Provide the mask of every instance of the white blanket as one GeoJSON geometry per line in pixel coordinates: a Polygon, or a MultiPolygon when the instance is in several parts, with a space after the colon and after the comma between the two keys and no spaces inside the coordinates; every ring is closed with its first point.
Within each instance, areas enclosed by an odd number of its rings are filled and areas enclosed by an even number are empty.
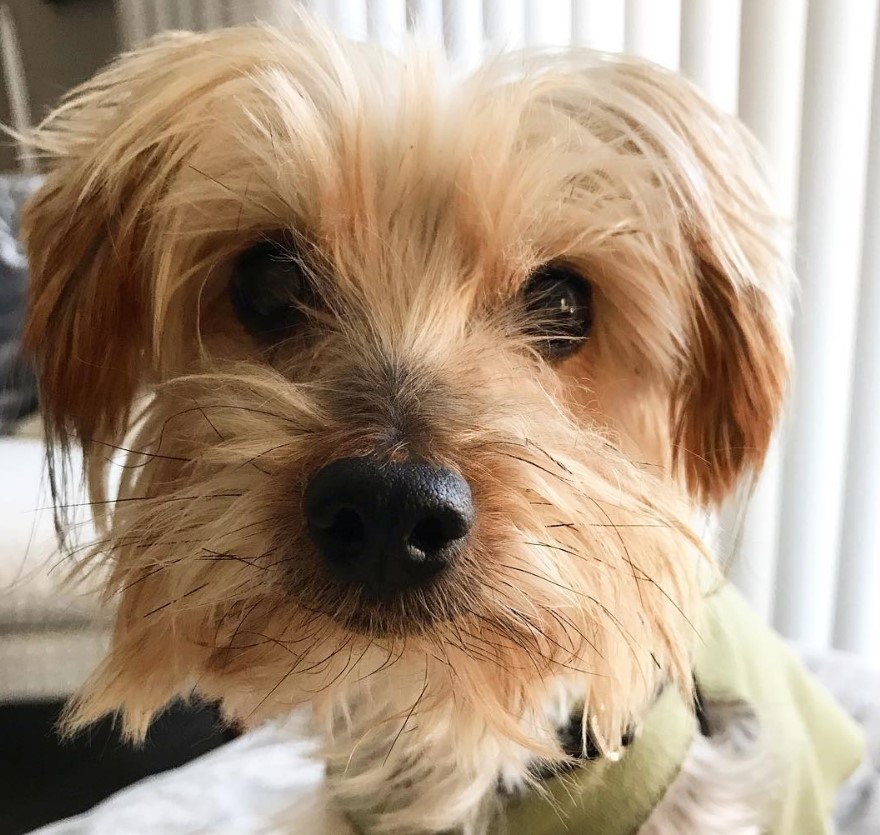
{"type": "Polygon", "coordinates": [[[178,769],[149,778],[116,794],[86,814],[38,830],[39,835],[344,835],[349,831],[344,820],[334,814],[323,793],[323,766],[312,757],[313,744],[306,739],[304,717],[294,717],[287,721],[268,724],[178,769]]]}

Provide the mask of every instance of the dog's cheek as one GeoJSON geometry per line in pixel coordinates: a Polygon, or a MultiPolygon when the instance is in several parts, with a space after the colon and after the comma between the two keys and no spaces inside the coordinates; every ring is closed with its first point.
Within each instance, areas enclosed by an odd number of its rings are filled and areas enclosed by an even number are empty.
{"type": "Polygon", "coordinates": [[[154,611],[168,605],[168,592],[163,582],[148,577],[141,583],[138,591],[122,594],[109,650],[101,664],[67,707],[63,723],[64,729],[70,733],[109,714],[119,715],[124,736],[135,741],[142,741],[154,717],[174,698],[187,696],[196,672],[204,661],[203,642],[192,638],[204,637],[204,630],[196,629],[194,623],[181,623],[181,619],[163,615],[154,611]]]}
{"type": "Polygon", "coordinates": [[[563,387],[563,401],[586,427],[605,434],[609,442],[630,461],[649,469],[655,476],[664,477],[672,474],[673,453],[669,430],[669,388],[666,370],[658,366],[656,357],[651,356],[647,346],[636,344],[632,339],[620,340],[607,330],[620,324],[613,320],[576,354],[558,367],[557,372],[563,387]]]}

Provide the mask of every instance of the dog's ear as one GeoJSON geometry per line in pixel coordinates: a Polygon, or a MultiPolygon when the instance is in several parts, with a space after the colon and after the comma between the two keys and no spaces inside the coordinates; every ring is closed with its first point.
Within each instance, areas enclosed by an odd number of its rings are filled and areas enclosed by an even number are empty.
{"type": "Polygon", "coordinates": [[[783,323],[789,300],[790,273],[784,251],[784,229],[772,208],[756,142],[737,119],[716,109],[685,79],[642,61],[604,60],[585,72],[590,78],[582,112],[596,135],[644,161],[654,201],[659,191],[666,219],[654,225],[653,245],[665,248],[676,279],[665,284],[684,289],[685,306],[679,366],[669,381],[672,390],[670,419],[673,463],[694,499],[706,506],[723,501],[743,475],[761,468],[786,394],[788,374],[788,342],[783,323]]]}
{"type": "Polygon", "coordinates": [[[718,504],[728,496],[742,477],[761,469],[786,397],[789,372],[789,350],[786,323],[792,277],[784,246],[784,227],[773,209],[756,142],[738,120],[713,108],[686,80],[662,75],[656,89],[638,73],[633,83],[645,85],[645,93],[683,143],[685,157],[670,157],[678,167],[681,230],[692,257],[695,278],[689,352],[671,402],[671,422],[674,460],[683,473],[693,496],[704,505],[718,504]]]}
{"type": "Polygon", "coordinates": [[[171,119],[180,112],[185,87],[172,72],[186,72],[179,59],[193,52],[201,36],[177,35],[164,37],[138,52],[127,55],[75,91],[29,137],[31,147],[46,162],[45,182],[26,207],[22,222],[31,276],[30,305],[24,341],[35,361],[40,385],[41,409],[50,439],[65,443],[71,432],[86,444],[99,435],[112,435],[125,425],[133,397],[149,373],[152,350],[152,289],[149,272],[157,241],[151,239],[148,216],[175,170],[174,133],[168,129],[171,119]]]}
{"type": "MultiPolygon", "coordinates": [[[[247,235],[266,224],[265,217],[241,216],[247,190],[239,126],[258,122],[247,107],[265,104],[259,97],[286,56],[294,73],[302,57],[295,42],[272,30],[256,27],[204,34],[166,33],[134,52],[125,54],[90,81],[73,91],[49,117],[25,139],[46,168],[45,182],[23,210],[22,228],[31,274],[30,302],[24,342],[35,362],[47,439],[63,447],[74,437],[86,448],[92,440],[118,439],[128,426],[134,396],[168,371],[177,373],[198,340],[190,333],[186,340],[175,338],[174,328],[189,327],[180,291],[192,269],[205,263],[206,251],[219,262],[234,251],[233,231],[247,235]]],[[[277,225],[279,214],[256,198],[251,202],[277,225]]]]}
{"type": "Polygon", "coordinates": [[[779,317],[765,289],[725,272],[727,266],[712,248],[696,247],[700,292],[694,311],[692,356],[674,392],[671,407],[673,460],[685,477],[691,494],[703,505],[716,505],[726,499],[743,475],[757,473],[762,465],[786,395],[788,372],[787,340],[780,330],[779,317]]]}

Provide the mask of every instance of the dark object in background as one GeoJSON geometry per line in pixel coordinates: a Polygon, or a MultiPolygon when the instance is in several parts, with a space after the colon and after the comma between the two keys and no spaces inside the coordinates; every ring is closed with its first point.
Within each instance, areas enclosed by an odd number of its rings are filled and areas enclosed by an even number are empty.
{"type": "Polygon", "coordinates": [[[21,835],[45,824],[84,812],[116,791],[147,776],[179,766],[231,740],[237,734],[223,726],[218,714],[212,707],[175,705],[157,720],[144,746],[137,749],[124,744],[109,720],[103,721],[74,739],[66,742],[60,741],[54,727],[62,707],[61,701],[40,703],[0,705],[0,835],[21,835]]]}
{"type": "Polygon", "coordinates": [[[26,308],[28,279],[26,260],[18,239],[20,211],[23,204],[39,183],[36,177],[7,176],[0,178],[0,435],[9,434],[17,421],[36,411],[37,405],[36,383],[32,372],[20,355],[20,340],[26,308]]]}

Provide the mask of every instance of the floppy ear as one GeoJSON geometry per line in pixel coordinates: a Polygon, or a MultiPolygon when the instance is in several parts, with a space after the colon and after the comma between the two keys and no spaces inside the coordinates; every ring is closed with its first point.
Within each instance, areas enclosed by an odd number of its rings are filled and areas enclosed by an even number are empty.
{"type": "Polygon", "coordinates": [[[593,111],[604,111],[620,134],[617,138],[628,153],[645,156],[653,180],[668,194],[674,229],[664,242],[688,292],[682,340],[685,347],[672,387],[670,419],[674,469],[682,476],[691,495],[703,505],[717,504],[729,494],[744,474],[760,469],[787,391],[788,347],[781,320],[788,305],[790,273],[782,247],[782,227],[771,207],[755,141],[735,118],[716,110],[689,81],[645,62],[626,60],[608,62],[593,70],[605,79],[599,83],[601,101],[589,103],[593,111]]]}
{"type": "Polygon", "coordinates": [[[152,358],[152,320],[151,253],[150,213],[178,165],[180,139],[169,127],[191,89],[172,80],[172,73],[186,73],[180,60],[192,55],[203,36],[165,36],[139,52],[127,55],[69,95],[29,138],[31,147],[46,161],[47,174],[43,185],[24,210],[23,227],[31,275],[31,296],[24,342],[35,360],[40,386],[41,407],[49,439],[65,446],[71,433],[86,445],[97,436],[112,435],[124,427],[134,396],[148,376],[152,358]]]}
{"type": "Polygon", "coordinates": [[[681,468],[690,491],[703,505],[719,505],[732,491],[742,476],[760,471],[786,395],[788,372],[787,340],[782,332],[773,303],[761,286],[732,279],[712,251],[696,247],[700,292],[694,313],[695,338],[692,361],[674,392],[671,407],[675,463],[681,468]]]}

